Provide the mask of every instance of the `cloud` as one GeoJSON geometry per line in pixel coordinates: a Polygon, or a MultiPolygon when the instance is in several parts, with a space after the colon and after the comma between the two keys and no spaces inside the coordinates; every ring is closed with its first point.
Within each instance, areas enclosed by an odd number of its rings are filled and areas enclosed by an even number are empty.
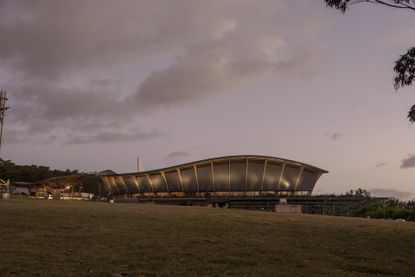
{"type": "Polygon", "coordinates": [[[55,121],[59,122],[70,119],[78,120],[82,119],[101,118],[103,115],[105,119],[119,117],[126,114],[124,108],[129,109],[123,105],[129,105],[128,103],[124,103],[118,99],[111,91],[102,89],[98,90],[91,88],[61,87],[50,84],[50,85],[29,84],[21,89],[25,92],[24,93],[18,92],[13,95],[16,99],[18,103],[17,108],[17,112],[10,113],[13,119],[26,121],[28,116],[35,118],[47,119],[49,121],[55,121]],[[30,100],[31,106],[23,105],[30,100]]]}
{"type": "Polygon", "coordinates": [[[326,136],[330,137],[330,139],[334,141],[339,139],[342,135],[342,134],[338,132],[334,132],[332,133],[325,133],[324,136],[326,136]]]}
{"type": "MultiPolygon", "coordinates": [[[[190,47],[185,55],[178,57],[175,63],[166,69],[151,73],[139,87],[137,94],[133,96],[136,100],[139,107],[144,109],[167,106],[165,107],[180,105],[189,101],[201,99],[209,95],[222,92],[228,88],[238,86],[258,77],[286,72],[300,67],[314,57],[315,53],[307,48],[298,53],[294,53],[289,57],[284,57],[283,53],[285,48],[283,39],[274,37],[258,38],[256,42],[238,48],[233,46],[238,40],[242,40],[237,33],[219,41],[207,41],[201,45],[190,47]]],[[[250,37],[255,41],[255,36],[250,37]]]]}
{"type": "Polygon", "coordinates": [[[382,167],[387,165],[387,163],[385,162],[380,162],[376,164],[375,167],[376,168],[382,167]]]}
{"type": "Polygon", "coordinates": [[[341,134],[339,133],[334,133],[329,137],[333,140],[338,140],[341,136],[341,134]]]}
{"type": "Polygon", "coordinates": [[[0,32],[2,36],[0,47],[0,82],[8,88],[13,111],[9,113],[12,123],[33,132],[54,133],[59,130],[65,138],[73,129],[83,130],[87,135],[72,140],[80,142],[93,138],[102,140],[108,127],[119,128],[143,115],[159,109],[177,107],[192,101],[199,101],[212,95],[221,93],[267,76],[297,76],[299,72],[313,72],[313,61],[318,60],[321,42],[315,35],[327,26],[327,22],[308,10],[298,11],[295,19],[289,15],[287,2],[279,0],[263,0],[261,4],[248,0],[219,0],[214,2],[187,0],[169,1],[126,0],[120,3],[108,0],[70,1],[20,1],[2,0],[0,4],[0,32]],[[102,135],[98,138],[97,131],[102,135]]]}
{"type": "Polygon", "coordinates": [[[408,156],[408,157],[402,159],[402,162],[400,168],[403,169],[407,168],[411,168],[415,167],[415,154],[411,154],[409,155],[408,156]]]}
{"type": "Polygon", "coordinates": [[[176,159],[186,157],[190,155],[186,150],[179,150],[181,151],[176,151],[172,152],[167,155],[166,154],[165,160],[176,159]]]}
{"type": "Polygon", "coordinates": [[[163,137],[166,135],[158,130],[153,130],[148,132],[136,131],[123,131],[113,131],[101,132],[96,134],[86,135],[74,135],[65,140],[65,144],[77,144],[100,143],[107,143],[126,142],[130,142],[141,141],[163,137]]]}
{"type": "Polygon", "coordinates": [[[415,193],[390,189],[375,188],[368,191],[370,192],[372,196],[379,197],[391,197],[398,198],[403,201],[407,201],[415,198],[415,193]]]}
{"type": "Polygon", "coordinates": [[[31,142],[31,143],[40,144],[52,143],[57,141],[58,137],[52,134],[43,134],[39,133],[33,134],[29,136],[27,130],[11,129],[5,129],[3,133],[4,136],[2,140],[2,143],[7,144],[19,144],[31,142]]]}

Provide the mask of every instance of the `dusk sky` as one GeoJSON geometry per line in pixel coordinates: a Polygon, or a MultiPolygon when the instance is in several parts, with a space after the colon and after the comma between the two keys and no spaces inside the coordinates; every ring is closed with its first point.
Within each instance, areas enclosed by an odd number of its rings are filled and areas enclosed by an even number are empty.
{"type": "Polygon", "coordinates": [[[1,157],[19,164],[40,164],[60,169],[78,169],[82,171],[96,171],[111,169],[119,173],[136,171],[136,156],[141,158],[146,170],[217,156],[251,154],[281,157],[311,164],[329,171],[316,185],[315,193],[343,192],[357,188],[394,190],[415,193],[415,126],[406,119],[407,110],[415,103],[414,86],[394,92],[393,83],[393,65],[395,60],[415,43],[415,13],[366,4],[354,5],[346,14],[327,8],[323,0],[206,0],[56,1],[0,1],[0,88],[7,90],[10,109],[6,114],[1,157]]]}

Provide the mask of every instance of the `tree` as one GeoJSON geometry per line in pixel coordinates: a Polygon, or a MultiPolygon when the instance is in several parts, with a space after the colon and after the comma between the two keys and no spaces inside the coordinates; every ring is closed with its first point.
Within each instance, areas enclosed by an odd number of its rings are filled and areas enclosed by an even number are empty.
{"type": "Polygon", "coordinates": [[[69,175],[84,174],[81,172],[80,174],[78,170],[71,171],[71,170],[64,171],[58,170],[50,170],[50,168],[46,166],[28,165],[17,165],[10,161],[9,160],[5,161],[0,158],[0,178],[5,180],[9,179],[12,182],[20,181],[21,182],[35,182],[51,178],[60,176],[69,175]]]}
{"type": "Polygon", "coordinates": [[[371,196],[369,191],[368,191],[365,189],[359,188],[355,190],[352,189],[344,194],[346,195],[344,196],[361,197],[369,197],[371,196]]]}
{"type": "MultiPolygon", "coordinates": [[[[400,56],[398,60],[395,61],[394,71],[395,73],[394,82],[394,86],[396,90],[403,87],[412,85],[414,81],[415,77],[415,47],[411,47],[413,48],[408,49],[406,53],[400,56]]],[[[375,4],[398,9],[407,10],[415,12],[415,0],[325,0],[326,5],[331,8],[337,9],[344,13],[353,5],[361,3],[366,3],[375,4]]],[[[415,104],[410,109],[407,116],[410,122],[415,122],[415,104]]]]}

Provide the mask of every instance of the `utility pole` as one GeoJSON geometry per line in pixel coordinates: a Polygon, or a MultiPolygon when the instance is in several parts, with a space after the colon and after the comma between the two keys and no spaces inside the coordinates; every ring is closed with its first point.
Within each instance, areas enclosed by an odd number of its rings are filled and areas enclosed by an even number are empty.
{"type": "Polygon", "coordinates": [[[9,109],[9,107],[6,107],[6,101],[8,100],[6,97],[6,92],[5,90],[1,90],[0,93],[0,150],[1,148],[2,136],[3,132],[4,118],[5,111],[9,109]]]}

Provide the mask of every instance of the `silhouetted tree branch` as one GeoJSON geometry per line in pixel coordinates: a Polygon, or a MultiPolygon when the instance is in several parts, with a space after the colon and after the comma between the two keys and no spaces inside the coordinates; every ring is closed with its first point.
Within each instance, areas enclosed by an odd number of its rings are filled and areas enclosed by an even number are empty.
{"type": "Polygon", "coordinates": [[[366,3],[377,4],[400,9],[405,9],[415,11],[415,0],[325,0],[326,3],[329,7],[338,9],[343,13],[352,5],[360,3],[366,3]]]}
{"type": "Polygon", "coordinates": [[[402,55],[395,63],[394,70],[396,74],[396,76],[394,79],[395,85],[395,89],[398,89],[405,86],[411,85],[415,77],[415,47],[409,49],[406,54],[402,55]]]}
{"type": "MultiPolygon", "coordinates": [[[[412,84],[415,78],[415,47],[411,47],[405,54],[401,55],[397,61],[395,61],[394,71],[396,75],[395,74],[394,81],[394,86],[397,91],[401,87],[413,85],[412,84]]],[[[394,8],[410,10],[415,12],[415,0],[325,0],[326,5],[331,8],[337,9],[344,13],[348,10],[350,6],[360,3],[368,3],[381,5],[394,8]]],[[[413,105],[409,111],[407,116],[410,122],[415,122],[415,105],[413,105]]]]}

